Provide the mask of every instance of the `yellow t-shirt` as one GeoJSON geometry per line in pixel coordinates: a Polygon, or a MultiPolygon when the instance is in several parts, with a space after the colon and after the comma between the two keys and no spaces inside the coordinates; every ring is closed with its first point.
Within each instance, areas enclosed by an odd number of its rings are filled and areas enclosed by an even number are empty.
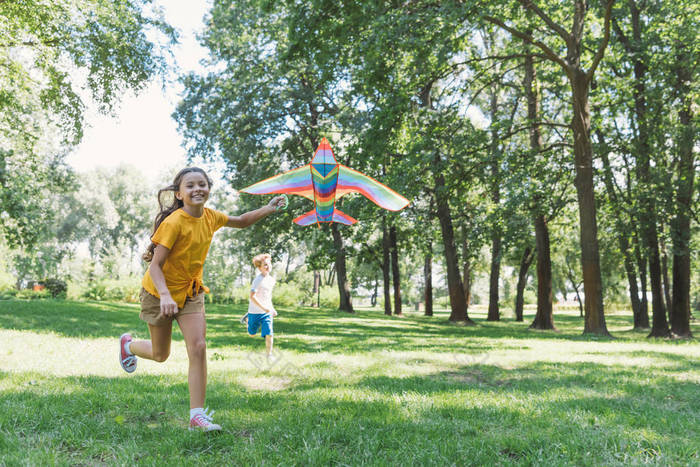
{"type": "MultiPolygon", "coordinates": [[[[223,213],[205,207],[202,216],[198,218],[190,216],[182,209],[177,210],[164,219],[152,237],[152,242],[168,248],[170,252],[162,268],[168,289],[179,308],[183,307],[187,296],[192,297],[195,291],[203,290],[209,294],[209,290],[202,282],[202,275],[204,263],[214,233],[228,222],[228,216],[223,213]]],[[[149,270],[147,270],[142,281],[143,288],[154,296],[160,297],[154,284],[149,270]]]]}

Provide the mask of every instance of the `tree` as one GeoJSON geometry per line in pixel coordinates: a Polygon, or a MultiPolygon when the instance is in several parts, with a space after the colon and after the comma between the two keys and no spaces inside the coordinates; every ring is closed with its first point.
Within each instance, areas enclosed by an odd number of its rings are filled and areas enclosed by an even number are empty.
{"type": "Polygon", "coordinates": [[[164,22],[161,12],[150,7],[151,0],[60,0],[49,2],[38,0],[26,0],[21,2],[6,1],[0,2],[0,35],[3,39],[0,43],[0,82],[3,92],[0,101],[0,133],[1,137],[30,144],[38,139],[36,129],[28,118],[36,112],[51,114],[62,131],[66,142],[75,144],[81,140],[85,103],[78,88],[83,86],[103,111],[111,110],[125,89],[139,90],[154,76],[164,73],[167,68],[164,48],[175,42],[176,36],[174,30],[164,22]],[[84,72],[85,83],[81,83],[77,71],[84,72]],[[154,41],[154,33],[159,35],[158,39],[166,43],[154,41]]]}
{"type": "Polygon", "coordinates": [[[587,70],[582,63],[585,47],[583,43],[587,10],[587,3],[582,0],[574,0],[573,5],[573,24],[569,32],[561,24],[556,22],[557,16],[542,9],[529,0],[518,0],[523,9],[531,11],[540,21],[540,27],[563,42],[567,53],[563,56],[554,50],[545,42],[548,38],[538,38],[532,33],[524,32],[516,26],[510,25],[501,18],[486,14],[482,16],[487,22],[497,25],[523,41],[540,49],[548,59],[559,65],[565,73],[569,81],[571,89],[573,117],[572,122],[576,175],[576,186],[578,195],[581,242],[581,261],[584,280],[585,302],[585,320],[584,333],[609,335],[605,322],[600,261],[597,233],[596,212],[593,178],[593,158],[590,135],[589,87],[607,46],[610,35],[610,21],[614,0],[606,0],[603,6],[604,14],[602,29],[603,37],[599,39],[587,70]]]}
{"type": "Polygon", "coordinates": [[[674,164],[677,168],[675,179],[675,194],[672,223],[673,257],[673,291],[671,321],[671,330],[675,335],[688,338],[692,336],[690,328],[691,243],[691,213],[696,212],[697,203],[692,202],[695,196],[695,179],[698,169],[695,155],[698,138],[698,111],[697,106],[699,61],[698,50],[700,43],[697,33],[698,4],[684,1],[683,6],[686,14],[675,16],[677,24],[670,23],[670,41],[673,47],[673,59],[670,77],[674,78],[670,87],[674,100],[677,104],[677,118],[675,128],[674,164]]]}
{"type": "Polygon", "coordinates": [[[645,25],[638,1],[628,0],[631,34],[624,32],[617,19],[612,22],[617,38],[624,47],[634,73],[632,83],[634,106],[634,118],[637,128],[634,138],[634,150],[637,160],[636,168],[639,185],[640,216],[641,234],[643,245],[646,251],[649,263],[649,274],[652,296],[652,329],[650,335],[657,336],[667,336],[669,331],[663,298],[661,262],[659,251],[657,204],[654,198],[654,190],[651,171],[652,133],[650,125],[651,119],[648,113],[647,78],[646,42],[645,25]]]}
{"type": "Polygon", "coordinates": [[[29,248],[39,239],[39,233],[53,221],[52,214],[42,211],[42,193],[70,189],[71,181],[63,160],[68,149],[82,139],[86,92],[102,111],[109,112],[127,89],[139,91],[153,76],[163,75],[167,69],[165,47],[174,42],[176,37],[172,28],[166,24],[157,10],[148,8],[151,0],[59,0],[55,1],[28,0],[24,1],[0,1],[0,183],[2,187],[0,211],[5,219],[1,230],[10,243],[29,248]]]}

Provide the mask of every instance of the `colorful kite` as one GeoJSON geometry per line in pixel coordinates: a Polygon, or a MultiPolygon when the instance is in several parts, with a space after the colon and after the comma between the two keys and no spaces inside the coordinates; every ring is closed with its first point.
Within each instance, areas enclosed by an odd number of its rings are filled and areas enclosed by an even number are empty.
{"type": "Polygon", "coordinates": [[[381,183],[357,171],[338,163],[327,140],[323,138],[314,155],[311,163],[256,183],[239,191],[251,194],[263,194],[282,193],[300,195],[314,202],[315,208],[293,220],[297,224],[303,226],[324,222],[334,222],[350,225],[358,221],[335,208],[335,202],[346,194],[356,192],[363,195],[382,208],[393,211],[401,210],[409,204],[408,200],[381,183]]]}

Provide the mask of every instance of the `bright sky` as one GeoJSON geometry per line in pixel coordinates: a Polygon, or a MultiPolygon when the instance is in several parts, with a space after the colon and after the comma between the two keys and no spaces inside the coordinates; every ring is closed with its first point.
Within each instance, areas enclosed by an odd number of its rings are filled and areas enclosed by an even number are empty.
{"type": "MultiPolygon", "coordinates": [[[[169,173],[169,178],[186,165],[185,151],[182,145],[183,140],[171,116],[179,99],[180,85],[163,90],[160,82],[153,82],[137,96],[127,95],[122,99],[115,116],[105,116],[92,109],[86,115],[87,126],[83,141],[67,158],[67,162],[80,173],[99,167],[112,167],[122,164],[132,165],[142,170],[145,178],[151,181],[161,179],[163,173],[169,173]]],[[[203,18],[210,6],[209,0],[155,0],[155,4],[163,7],[167,21],[180,31],[180,44],[172,51],[182,72],[202,69],[198,62],[207,55],[207,51],[198,44],[195,35],[203,29],[203,18]]],[[[205,164],[200,164],[206,169],[211,169],[205,164]]]]}

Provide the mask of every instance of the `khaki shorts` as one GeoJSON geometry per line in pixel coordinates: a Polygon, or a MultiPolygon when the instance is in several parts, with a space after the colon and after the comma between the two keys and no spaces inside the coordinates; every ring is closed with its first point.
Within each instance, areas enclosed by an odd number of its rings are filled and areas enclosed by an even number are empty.
{"type": "Polygon", "coordinates": [[[141,310],[140,315],[140,319],[152,325],[164,325],[172,323],[173,319],[183,315],[199,313],[205,313],[204,302],[204,291],[193,297],[187,297],[184,305],[174,316],[166,317],[161,315],[160,304],[160,298],[153,295],[142,288],[140,292],[141,310]]]}

